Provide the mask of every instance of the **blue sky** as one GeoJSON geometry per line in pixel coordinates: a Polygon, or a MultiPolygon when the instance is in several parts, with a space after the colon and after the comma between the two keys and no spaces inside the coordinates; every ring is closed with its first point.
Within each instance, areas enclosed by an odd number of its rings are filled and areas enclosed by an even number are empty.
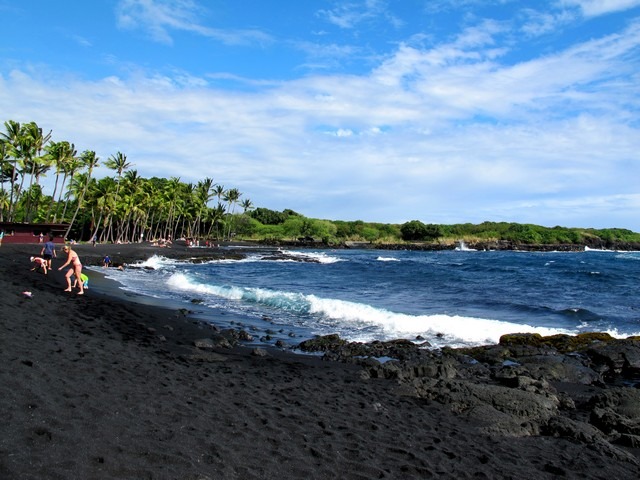
{"type": "MultiPolygon", "coordinates": [[[[57,141],[70,140],[79,151],[93,149],[103,161],[120,150],[142,176],[178,177],[188,183],[209,177],[226,188],[237,187],[254,205],[277,210],[289,208],[315,218],[401,223],[415,219],[428,223],[503,221],[555,226],[640,229],[640,0],[98,0],[92,1],[0,0],[0,120],[35,121],[57,141]]],[[[114,174],[100,167],[97,177],[114,174]]]]}

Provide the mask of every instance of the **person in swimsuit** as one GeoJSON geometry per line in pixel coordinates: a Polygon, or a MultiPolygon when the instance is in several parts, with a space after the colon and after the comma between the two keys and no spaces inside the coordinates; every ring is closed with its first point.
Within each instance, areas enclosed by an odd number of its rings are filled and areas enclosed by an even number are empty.
{"type": "MultiPolygon", "coordinates": [[[[72,265],[71,266],[65,275],[67,283],[67,289],[64,291],[70,292],[72,291],[71,276],[75,274],[76,278],[81,278],[82,270],[82,265],[77,253],[73,250],[67,245],[63,246],[63,251],[68,254],[67,261],[57,270],[61,270],[68,265],[72,265]]],[[[78,295],[84,295],[84,287],[82,282],[78,282],[79,291],[78,295]]]]}

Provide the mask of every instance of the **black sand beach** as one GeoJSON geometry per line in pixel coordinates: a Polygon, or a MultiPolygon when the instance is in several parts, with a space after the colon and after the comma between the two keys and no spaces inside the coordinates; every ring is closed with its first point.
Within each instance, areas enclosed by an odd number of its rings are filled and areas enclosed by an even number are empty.
{"type": "MultiPolygon", "coordinates": [[[[377,378],[359,365],[271,350],[258,356],[252,347],[196,348],[193,343],[216,332],[178,311],[126,301],[89,290],[84,297],[64,292],[63,274],[55,269],[64,262],[59,255],[49,276],[30,271],[29,257],[40,252],[39,244],[0,246],[0,386],[0,479],[322,479],[527,478],[638,479],[640,474],[640,413],[631,403],[626,413],[606,404],[627,423],[626,442],[613,442],[612,432],[600,432],[580,416],[581,404],[593,404],[595,395],[612,392],[619,396],[639,390],[583,383],[559,382],[548,389],[542,381],[536,391],[555,392],[559,404],[548,408],[570,412],[541,420],[542,430],[519,424],[521,430],[486,428],[493,417],[484,406],[462,411],[426,392],[429,386],[421,377],[402,382],[389,378],[377,378]]],[[[160,250],[147,245],[112,245],[95,248],[85,245],[74,247],[85,264],[97,265],[107,250],[116,262],[145,258],[160,250]]],[[[432,385],[474,396],[475,389],[463,390],[465,380],[453,374],[438,377],[432,385]]],[[[161,250],[163,255],[182,257],[200,255],[182,247],[161,250]]]]}

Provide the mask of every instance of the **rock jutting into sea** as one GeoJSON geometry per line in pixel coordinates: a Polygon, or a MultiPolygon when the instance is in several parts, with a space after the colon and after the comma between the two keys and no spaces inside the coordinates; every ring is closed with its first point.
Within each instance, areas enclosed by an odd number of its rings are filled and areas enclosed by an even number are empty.
{"type": "Polygon", "coordinates": [[[505,334],[498,344],[469,348],[432,350],[421,344],[405,340],[364,343],[347,342],[334,335],[324,336],[303,342],[297,347],[306,352],[323,352],[326,359],[361,365],[363,378],[382,378],[395,380],[400,394],[446,405],[453,413],[477,421],[481,432],[512,436],[542,436],[565,437],[601,450],[607,454],[636,463],[638,459],[620,447],[640,448],[640,336],[617,340],[605,333],[586,333],[575,336],[559,335],[544,337],[538,334],[505,334]]]}

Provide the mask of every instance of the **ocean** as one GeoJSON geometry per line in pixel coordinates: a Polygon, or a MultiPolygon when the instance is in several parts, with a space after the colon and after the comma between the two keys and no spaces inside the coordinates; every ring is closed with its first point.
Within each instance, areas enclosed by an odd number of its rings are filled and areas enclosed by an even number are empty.
{"type": "Polygon", "coordinates": [[[109,269],[108,276],[121,284],[123,289],[163,303],[192,311],[194,316],[224,328],[242,328],[254,336],[256,344],[270,344],[279,339],[291,346],[316,335],[337,334],[350,341],[391,340],[401,338],[422,342],[427,341],[434,347],[456,347],[497,343],[503,333],[536,332],[543,335],[572,334],[594,331],[607,332],[619,338],[640,334],[640,252],[587,251],[571,252],[471,251],[467,250],[427,252],[371,250],[281,250],[275,258],[272,251],[257,248],[241,260],[223,260],[204,263],[187,263],[156,256],[123,271],[109,269]]]}

